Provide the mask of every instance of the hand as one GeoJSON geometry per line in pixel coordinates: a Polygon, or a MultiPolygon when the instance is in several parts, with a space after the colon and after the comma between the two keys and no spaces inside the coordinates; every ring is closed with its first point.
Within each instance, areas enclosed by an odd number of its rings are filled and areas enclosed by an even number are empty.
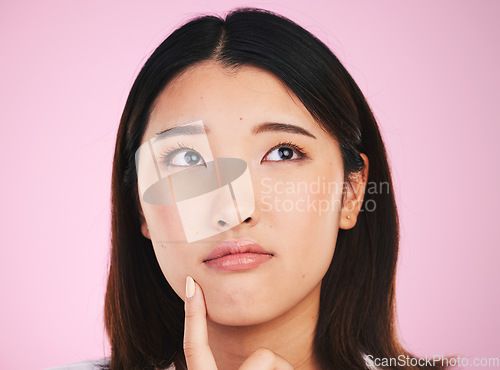
{"type": "MultiPolygon", "coordinates": [[[[184,342],[184,351],[188,368],[190,370],[217,370],[217,366],[208,342],[205,300],[202,289],[189,275],[186,280],[185,317],[184,342]]],[[[261,369],[264,370],[289,370],[293,368],[285,359],[265,348],[260,348],[251,354],[240,367],[239,370],[261,369]]]]}

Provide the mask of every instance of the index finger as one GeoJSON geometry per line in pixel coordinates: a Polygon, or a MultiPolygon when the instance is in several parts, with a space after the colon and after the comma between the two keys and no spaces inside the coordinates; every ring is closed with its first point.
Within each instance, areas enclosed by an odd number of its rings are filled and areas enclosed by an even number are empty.
{"type": "Polygon", "coordinates": [[[206,316],[206,307],[203,293],[200,286],[188,275],[186,281],[185,314],[184,339],[183,346],[187,364],[189,370],[216,370],[217,368],[214,358],[209,346],[208,340],[206,316]]]}

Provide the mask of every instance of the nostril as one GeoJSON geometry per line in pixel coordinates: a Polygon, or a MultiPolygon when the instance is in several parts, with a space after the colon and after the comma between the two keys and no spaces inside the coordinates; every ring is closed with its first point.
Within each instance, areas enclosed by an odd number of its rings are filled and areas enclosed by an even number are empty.
{"type": "Polygon", "coordinates": [[[247,223],[251,221],[251,217],[247,217],[249,218],[246,218],[243,222],[247,223]]]}
{"type": "Polygon", "coordinates": [[[219,220],[218,223],[218,225],[222,227],[227,225],[228,224],[224,221],[223,220],[219,220]]]}

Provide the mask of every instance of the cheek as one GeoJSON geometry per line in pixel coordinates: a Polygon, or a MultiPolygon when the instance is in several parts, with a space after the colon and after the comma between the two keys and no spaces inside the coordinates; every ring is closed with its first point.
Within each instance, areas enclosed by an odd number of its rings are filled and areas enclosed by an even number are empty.
{"type": "Polygon", "coordinates": [[[300,271],[302,275],[314,275],[313,279],[321,279],[330,264],[334,251],[339,227],[341,206],[341,182],[326,179],[319,176],[308,181],[301,180],[274,187],[272,194],[267,194],[261,198],[262,220],[276,236],[278,248],[277,252],[281,251],[282,255],[287,261],[286,265],[290,269],[290,273],[300,271]]]}
{"type": "Polygon", "coordinates": [[[283,230],[282,234],[287,238],[290,243],[294,245],[298,244],[298,252],[305,257],[313,255],[318,258],[320,254],[333,254],[333,251],[339,226],[340,210],[335,200],[321,195],[316,195],[310,194],[305,196],[288,197],[283,200],[283,205],[290,204],[295,204],[296,206],[293,210],[285,209],[280,211],[276,210],[272,215],[272,224],[276,226],[277,230],[283,230]]]}
{"type": "Polygon", "coordinates": [[[188,273],[188,269],[192,246],[185,243],[185,235],[183,231],[183,227],[176,206],[161,206],[146,204],[142,204],[144,215],[148,225],[155,254],[159,265],[166,279],[177,294],[184,299],[184,290],[185,278],[188,273]]]}
{"type": "Polygon", "coordinates": [[[152,241],[157,243],[174,244],[177,242],[185,240],[185,235],[183,231],[183,226],[176,205],[164,206],[152,205],[143,202],[142,206],[145,218],[148,225],[152,241]]]}
{"type": "Polygon", "coordinates": [[[176,292],[178,296],[184,299],[185,291],[185,279],[188,273],[189,246],[181,244],[177,245],[153,242],[154,251],[159,265],[165,278],[174,291],[176,292]]]}
{"type": "Polygon", "coordinates": [[[322,229],[326,232],[325,226],[330,230],[337,228],[341,209],[342,182],[329,181],[324,177],[318,176],[316,180],[279,182],[281,181],[269,182],[266,189],[261,189],[259,198],[260,202],[259,206],[263,217],[270,227],[277,227],[276,232],[283,232],[289,230],[299,229],[303,232],[308,230],[312,231],[322,229]]]}

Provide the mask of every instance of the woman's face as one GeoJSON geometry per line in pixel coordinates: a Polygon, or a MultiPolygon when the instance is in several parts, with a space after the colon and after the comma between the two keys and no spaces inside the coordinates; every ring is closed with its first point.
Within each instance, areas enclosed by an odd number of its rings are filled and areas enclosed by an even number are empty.
{"type": "MultiPolygon", "coordinates": [[[[140,198],[144,217],[142,230],[144,235],[152,240],[157,259],[166,279],[180,297],[184,298],[186,275],[193,277],[203,289],[206,301],[208,318],[217,323],[228,325],[250,325],[264,322],[277,317],[310,298],[319,296],[320,285],[333,257],[338,229],[343,226],[341,219],[341,203],[344,174],[339,145],[315,121],[297,97],[274,75],[256,67],[244,66],[235,70],[224,68],[215,62],[209,61],[191,67],[173,80],[159,96],[155,104],[143,140],[143,144],[167,129],[201,121],[207,135],[185,134],[175,137],[175,144],[163,149],[171,152],[158,164],[179,171],[218,158],[237,158],[246,162],[250,174],[247,198],[253,202],[242,222],[231,228],[224,224],[222,216],[216,214],[215,227],[221,227],[218,232],[201,240],[181,242],[182,225],[175,207],[152,205],[140,198]],[[207,261],[216,246],[224,242],[238,251],[237,245],[252,243],[261,245],[263,254],[249,253],[207,261]],[[208,145],[211,154],[206,153],[208,145]]],[[[207,203],[195,202],[190,204],[192,214],[206,213],[207,203]]]]}

